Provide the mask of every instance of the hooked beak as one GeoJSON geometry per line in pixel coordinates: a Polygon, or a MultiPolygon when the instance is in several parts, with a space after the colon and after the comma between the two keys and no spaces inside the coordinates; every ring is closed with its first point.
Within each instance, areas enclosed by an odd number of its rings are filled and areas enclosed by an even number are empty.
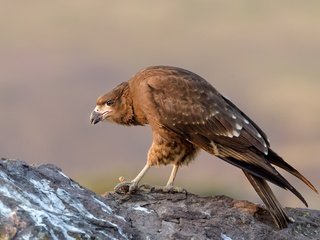
{"type": "Polygon", "coordinates": [[[100,122],[105,120],[105,119],[109,118],[110,114],[111,114],[112,110],[109,106],[96,106],[92,113],[91,112],[90,119],[90,123],[92,124],[96,124],[100,122]]]}
{"type": "Polygon", "coordinates": [[[95,125],[96,124],[100,122],[101,121],[102,121],[103,114],[99,113],[100,112],[93,111],[90,116],[90,123],[95,125]]]}

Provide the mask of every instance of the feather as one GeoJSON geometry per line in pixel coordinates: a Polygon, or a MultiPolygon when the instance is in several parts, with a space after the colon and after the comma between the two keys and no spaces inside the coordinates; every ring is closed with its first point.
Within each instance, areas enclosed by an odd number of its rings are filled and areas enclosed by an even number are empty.
{"type": "MultiPolygon", "coordinates": [[[[105,108],[111,109],[105,118],[95,118],[91,120],[107,120],[126,125],[140,125],[149,124],[153,132],[153,142],[148,154],[148,164],[153,165],[171,163],[177,165],[188,164],[195,156],[200,148],[243,170],[244,173],[267,207],[279,228],[285,228],[288,223],[288,218],[272,192],[266,181],[273,183],[281,188],[289,190],[295,195],[307,206],[307,203],[303,197],[276,169],[273,165],[282,168],[297,177],[313,190],[317,192],[316,188],[301,174],[270,149],[270,144],[266,135],[257,124],[228,99],[224,97],[208,82],[200,76],[185,69],[167,66],[153,66],[140,71],[126,83],[122,83],[112,91],[98,99],[99,112],[103,112],[105,108]],[[107,106],[110,100],[114,104],[107,106]]],[[[99,116],[98,112],[91,116],[99,116]]]]}
{"type": "Polygon", "coordinates": [[[271,189],[265,180],[259,177],[255,176],[251,174],[246,171],[243,171],[245,175],[268,209],[275,222],[279,228],[280,229],[286,228],[288,224],[289,220],[290,221],[288,217],[274,195],[271,189]]]}
{"type": "Polygon", "coordinates": [[[294,194],[304,203],[307,208],[309,206],[308,205],[306,201],[300,193],[275,169],[273,167],[273,171],[269,171],[264,168],[261,167],[253,164],[251,164],[246,161],[242,161],[236,158],[230,157],[219,157],[229,163],[242,169],[257,177],[267,180],[284,189],[289,190],[294,194]]]}
{"type": "Polygon", "coordinates": [[[315,192],[318,193],[317,189],[313,186],[313,184],[309,181],[301,174],[294,168],[286,162],[278,155],[273,151],[270,149],[269,148],[269,153],[267,156],[268,161],[273,164],[285,170],[298,178],[302,181],[310,188],[315,192]]]}

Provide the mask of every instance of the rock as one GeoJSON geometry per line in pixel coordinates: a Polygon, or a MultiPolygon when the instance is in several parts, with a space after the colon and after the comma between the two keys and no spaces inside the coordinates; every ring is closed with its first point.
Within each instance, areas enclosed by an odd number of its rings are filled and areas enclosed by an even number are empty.
{"type": "Polygon", "coordinates": [[[100,196],[78,184],[68,177],[58,168],[52,165],[31,166],[21,161],[2,159],[0,163],[0,239],[158,239],[219,239],[226,240],[249,239],[302,239],[320,239],[320,210],[286,208],[287,214],[295,220],[287,229],[277,230],[268,212],[261,206],[245,201],[235,200],[225,196],[201,197],[186,192],[180,193],[164,193],[155,189],[143,188],[131,195],[123,195],[111,192],[104,196],[100,196]]]}
{"type": "Polygon", "coordinates": [[[52,165],[42,165],[38,167],[29,166],[25,162],[3,159],[0,162],[0,239],[91,239],[127,239],[134,238],[135,235],[130,223],[121,216],[116,214],[113,210],[117,207],[116,203],[105,199],[89,190],[85,189],[65,175],[61,170],[52,165]]]}

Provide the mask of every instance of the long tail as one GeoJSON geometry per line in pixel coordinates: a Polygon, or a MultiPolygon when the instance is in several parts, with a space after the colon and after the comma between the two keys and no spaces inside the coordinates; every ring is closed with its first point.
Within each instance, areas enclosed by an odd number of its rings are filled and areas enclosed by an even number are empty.
{"type": "Polygon", "coordinates": [[[268,209],[275,222],[279,228],[280,229],[286,228],[287,226],[289,221],[290,221],[288,217],[274,195],[271,189],[265,180],[259,177],[255,176],[244,170],[243,171],[244,173],[260,197],[261,198],[268,209]]]}
{"type": "MultiPolygon", "coordinates": [[[[300,193],[282,176],[276,169],[271,166],[269,162],[266,162],[267,166],[272,167],[267,170],[264,168],[245,161],[241,161],[237,159],[240,157],[236,156],[237,158],[232,157],[228,156],[230,157],[222,157],[222,159],[233,165],[234,165],[240,168],[247,173],[255,176],[259,178],[259,179],[263,179],[273,183],[281,188],[289,190],[294,194],[304,203],[307,208],[309,206],[308,205],[306,201],[300,193]]],[[[259,158],[261,159],[256,159],[259,161],[263,161],[263,158],[259,158]]]]}
{"type": "Polygon", "coordinates": [[[266,156],[268,161],[272,164],[273,164],[287,171],[298,178],[302,181],[315,192],[318,193],[317,189],[313,186],[313,184],[309,181],[301,174],[294,168],[287,163],[282,158],[269,148],[269,151],[267,156],[266,156]]]}

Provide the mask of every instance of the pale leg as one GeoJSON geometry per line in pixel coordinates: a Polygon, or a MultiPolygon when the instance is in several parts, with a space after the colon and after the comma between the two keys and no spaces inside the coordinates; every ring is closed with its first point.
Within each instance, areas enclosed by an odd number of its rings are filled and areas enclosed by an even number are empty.
{"type": "Polygon", "coordinates": [[[151,166],[150,164],[146,163],[146,164],[142,170],[140,172],[132,181],[122,182],[116,185],[114,189],[117,193],[127,192],[121,189],[125,186],[128,186],[129,188],[129,190],[127,191],[131,192],[137,189],[138,184],[143,177],[151,166]]]}
{"type": "Polygon", "coordinates": [[[180,187],[173,186],[175,178],[176,178],[177,172],[179,168],[179,165],[175,164],[174,164],[172,169],[171,174],[166,185],[167,186],[161,187],[155,187],[155,189],[164,191],[165,192],[174,192],[178,193],[181,192],[185,192],[187,191],[180,187]]]}
{"type": "Polygon", "coordinates": [[[140,181],[149,169],[151,167],[147,162],[146,165],[144,167],[136,177],[133,181],[132,179],[132,182],[136,187],[140,181]]]}
{"type": "Polygon", "coordinates": [[[176,177],[179,166],[180,165],[175,165],[177,164],[173,165],[172,171],[170,176],[166,185],[166,187],[172,187],[174,182],[175,178],[176,177]]]}

